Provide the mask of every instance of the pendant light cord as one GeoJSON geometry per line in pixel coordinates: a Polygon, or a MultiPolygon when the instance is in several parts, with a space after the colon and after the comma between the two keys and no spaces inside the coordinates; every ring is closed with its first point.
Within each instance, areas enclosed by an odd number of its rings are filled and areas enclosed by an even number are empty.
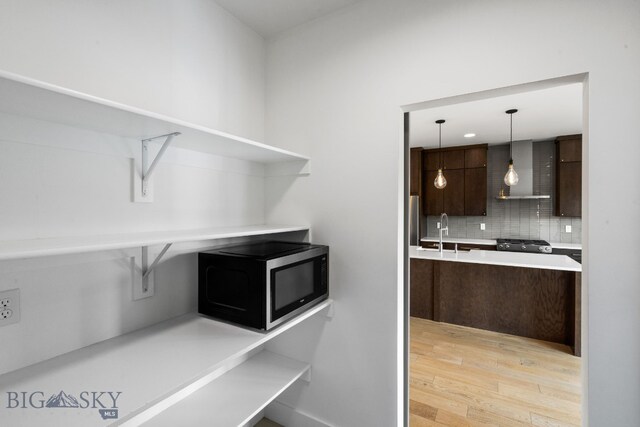
{"type": "Polygon", "coordinates": [[[442,169],[442,160],[441,143],[441,129],[442,123],[439,123],[439,169],[442,169]]]}
{"type": "Polygon", "coordinates": [[[512,161],[512,144],[513,140],[512,135],[512,125],[513,113],[511,113],[510,116],[510,161],[512,161]]]}

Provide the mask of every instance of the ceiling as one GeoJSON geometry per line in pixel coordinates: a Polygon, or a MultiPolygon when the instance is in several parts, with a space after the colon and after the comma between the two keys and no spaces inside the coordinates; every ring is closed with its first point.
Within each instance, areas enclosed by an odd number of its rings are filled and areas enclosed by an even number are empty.
{"type": "Polygon", "coordinates": [[[410,113],[410,146],[438,147],[438,125],[434,122],[439,119],[447,120],[442,126],[442,146],[453,146],[485,143],[498,144],[509,141],[509,117],[504,111],[514,108],[519,110],[513,116],[513,141],[530,139],[537,140],[553,138],[557,136],[582,133],[582,84],[578,83],[540,90],[422,110],[410,113]],[[476,133],[474,138],[463,138],[466,133],[476,133]]]}
{"type": "Polygon", "coordinates": [[[270,38],[289,29],[329,14],[339,9],[355,3],[361,0],[214,0],[221,6],[246,25],[253,29],[265,38],[270,38]]]}

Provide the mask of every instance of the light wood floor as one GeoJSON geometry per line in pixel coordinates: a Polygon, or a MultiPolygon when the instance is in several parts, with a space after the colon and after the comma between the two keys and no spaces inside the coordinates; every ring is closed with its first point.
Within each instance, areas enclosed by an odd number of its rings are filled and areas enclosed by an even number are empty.
{"type": "Polygon", "coordinates": [[[258,423],[253,426],[256,427],[283,427],[283,426],[271,420],[266,418],[262,418],[258,423]]]}
{"type": "Polygon", "coordinates": [[[581,359],[570,354],[569,348],[565,346],[536,340],[414,318],[410,320],[410,427],[441,426],[579,426],[581,422],[580,410],[581,394],[581,359]]]}

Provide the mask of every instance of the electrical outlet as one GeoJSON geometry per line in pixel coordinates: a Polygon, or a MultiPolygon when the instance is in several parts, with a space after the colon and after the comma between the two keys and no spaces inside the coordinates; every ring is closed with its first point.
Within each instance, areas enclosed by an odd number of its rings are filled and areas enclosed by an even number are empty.
{"type": "Polygon", "coordinates": [[[572,231],[572,226],[570,225],[566,225],[565,228],[565,232],[567,233],[571,233],[572,231]]]}
{"type": "Polygon", "coordinates": [[[5,326],[11,324],[20,322],[20,308],[19,289],[14,289],[12,290],[4,291],[0,292],[0,326],[5,326]]]}
{"type": "Polygon", "coordinates": [[[485,223],[481,223],[480,226],[480,230],[484,230],[482,231],[486,230],[486,225],[485,223]]]}
{"type": "Polygon", "coordinates": [[[441,225],[441,223],[439,222],[437,222],[437,229],[440,229],[441,225]]]}

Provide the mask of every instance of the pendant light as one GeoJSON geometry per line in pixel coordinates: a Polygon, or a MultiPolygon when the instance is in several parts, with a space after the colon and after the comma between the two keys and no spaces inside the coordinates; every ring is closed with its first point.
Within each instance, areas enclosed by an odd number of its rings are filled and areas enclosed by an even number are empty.
{"type": "Polygon", "coordinates": [[[512,186],[517,185],[519,180],[518,175],[514,168],[512,156],[513,136],[512,130],[513,128],[512,124],[513,120],[513,114],[517,112],[517,109],[510,109],[504,113],[509,114],[510,118],[510,158],[508,166],[508,170],[504,177],[504,183],[508,186],[512,186]]]}
{"type": "Polygon", "coordinates": [[[447,183],[446,178],[444,177],[442,165],[441,139],[441,126],[446,120],[440,119],[435,121],[439,126],[439,166],[436,177],[434,181],[434,186],[438,189],[442,189],[446,187],[447,183]]]}

